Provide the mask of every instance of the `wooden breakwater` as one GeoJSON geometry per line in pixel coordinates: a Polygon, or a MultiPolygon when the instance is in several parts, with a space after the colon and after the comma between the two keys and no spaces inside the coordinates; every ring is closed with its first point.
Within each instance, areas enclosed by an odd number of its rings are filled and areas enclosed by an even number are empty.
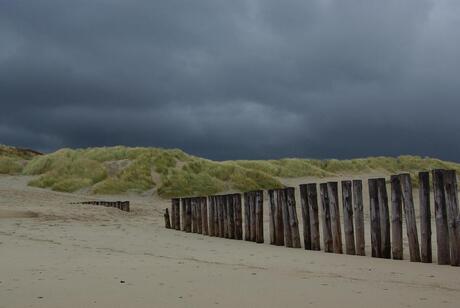
{"type": "MultiPolygon", "coordinates": [[[[419,226],[416,219],[411,177],[406,173],[391,176],[389,180],[390,192],[387,191],[387,178],[373,178],[368,180],[370,232],[371,257],[399,260],[403,259],[403,224],[408,244],[410,261],[417,262],[432,263],[431,193],[433,193],[437,251],[437,263],[460,266],[460,215],[458,203],[458,190],[456,173],[452,170],[435,169],[430,172],[419,172],[419,226]]],[[[345,180],[340,182],[341,196],[339,196],[339,182],[315,183],[303,184],[299,186],[302,223],[303,247],[307,250],[322,250],[340,254],[365,255],[365,240],[363,190],[362,180],[345,180]],[[322,242],[320,236],[320,227],[322,231],[322,242]]],[[[168,228],[218,237],[264,243],[264,228],[263,221],[264,205],[263,190],[248,192],[204,197],[172,198],[171,217],[167,208],[165,212],[165,226],[168,228]]],[[[268,190],[269,238],[272,245],[300,248],[302,243],[297,214],[297,206],[294,187],[268,190]]]]}
{"type": "Polygon", "coordinates": [[[112,207],[119,209],[123,211],[130,212],[130,202],[128,201],[84,201],[82,202],[73,202],[70,204],[83,204],[99,206],[112,207]]]}

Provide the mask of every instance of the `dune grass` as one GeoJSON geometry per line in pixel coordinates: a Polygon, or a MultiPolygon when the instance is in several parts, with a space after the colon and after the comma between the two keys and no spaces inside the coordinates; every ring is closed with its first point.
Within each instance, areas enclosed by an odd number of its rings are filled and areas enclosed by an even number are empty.
{"type": "Polygon", "coordinates": [[[0,174],[14,175],[21,174],[23,169],[23,164],[22,166],[21,161],[15,158],[9,157],[0,157],[0,174]]]}
{"type": "Polygon", "coordinates": [[[72,193],[84,188],[95,194],[117,194],[129,192],[141,193],[156,188],[159,195],[163,197],[205,195],[228,191],[246,191],[282,187],[279,178],[307,177],[327,177],[343,175],[355,175],[372,173],[391,174],[407,172],[412,175],[414,186],[418,185],[417,172],[424,170],[430,170],[436,168],[453,169],[460,173],[460,164],[416,156],[384,157],[373,157],[360,159],[342,160],[331,159],[327,160],[303,159],[294,158],[275,160],[246,160],[217,162],[189,155],[178,149],[144,148],[132,148],[119,146],[82,149],[63,149],[47,155],[35,155],[26,160],[20,156],[10,155],[15,152],[10,149],[4,155],[0,155],[0,174],[14,174],[37,175],[28,185],[72,193]],[[108,165],[119,169],[108,172],[108,165]],[[116,162],[128,162],[120,165],[116,162]]]}

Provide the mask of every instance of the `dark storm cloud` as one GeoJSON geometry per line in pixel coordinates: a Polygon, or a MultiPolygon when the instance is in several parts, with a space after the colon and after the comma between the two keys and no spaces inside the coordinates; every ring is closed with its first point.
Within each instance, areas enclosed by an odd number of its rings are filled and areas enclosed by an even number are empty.
{"type": "Polygon", "coordinates": [[[366,1],[362,0],[342,1],[215,0],[199,1],[94,0],[58,1],[16,1],[0,0],[0,142],[46,150],[67,146],[74,147],[121,144],[178,147],[195,154],[217,159],[244,158],[272,158],[286,156],[337,158],[377,155],[418,154],[460,161],[460,125],[457,119],[460,111],[460,36],[460,2],[449,0],[366,1]]]}

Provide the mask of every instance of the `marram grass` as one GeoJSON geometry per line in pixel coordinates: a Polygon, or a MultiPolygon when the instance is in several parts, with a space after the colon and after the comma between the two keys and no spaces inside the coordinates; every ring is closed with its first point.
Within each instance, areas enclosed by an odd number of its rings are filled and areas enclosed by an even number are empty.
{"type": "Polygon", "coordinates": [[[460,173],[460,164],[416,156],[384,157],[373,157],[360,159],[344,160],[287,159],[273,160],[248,160],[216,162],[189,155],[178,149],[144,148],[131,148],[122,146],[81,149],[62,149],[50,154],[26,157],[21,153],[15,156],[15,152],[10,148],[2,146],[3,152],[0,152],[0,174],[14,174],[37,175],[28,185],[52,189],[57,191],[72,192],[84,189],[96,194],[117,194],[129,192],[141,193],[155,188],[161,197],[205,195],[234,190],[245,191],[282,187],[279,178],[310,177],[325,177],[346,174],[362,174],[377,172],[389,175],[400,172],[409,172],[412,176],[414,185],[418,185],[417,172],[437,168],[453,169],[460,173]],[[119,164],[119,170],[108,170],[109,162],[112,167],[121,161],[129,161],[129,164],[119,164]]]}

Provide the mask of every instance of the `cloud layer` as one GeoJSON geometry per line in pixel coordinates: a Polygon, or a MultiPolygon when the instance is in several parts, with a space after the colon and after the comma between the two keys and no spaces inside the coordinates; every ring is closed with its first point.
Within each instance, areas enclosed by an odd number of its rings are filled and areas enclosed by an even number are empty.
{"type": "Polygon", "coordinates": [[[79,147],[123,144],[127,145],[177,147],[192,153],[214,159],[298,157],[343,158],[379,155],[419,154],[460,161],[460,57],[460,2],[453,0],[336,1],[220,0],[185,1],[169,0],[136,0],[14,1],[0,0],[0,142],[50,151],[62,147],[79,147]]]}

